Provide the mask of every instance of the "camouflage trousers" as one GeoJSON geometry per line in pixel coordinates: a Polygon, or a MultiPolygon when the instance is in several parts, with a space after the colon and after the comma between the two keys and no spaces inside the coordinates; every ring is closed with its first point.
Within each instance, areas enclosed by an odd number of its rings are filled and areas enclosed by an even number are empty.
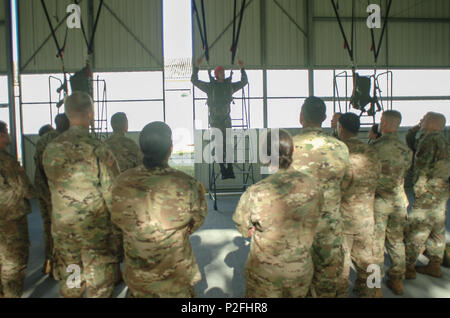
{"type": "MultiPolygon", "coordinates": [[[[158,279],[158,274],[150,271],[152,270],[135,269],[130,266],[125,261],[124,280],[129,290],[128,298],[194,298],[195,294],[194,287],[195,283],[201,280],[200,273],[196,276],[194,281],[190,281],[187,275],[172,275],[161,280],[161,278],[158,279]]],[[[185,273],[189,272],[187,269],[185,273]]]]}
{"type": "Polygon", "coordinates": [[[311,296],[321,298],[332,298],[337,296],[337,287],[338,279],[342,273],[344,260],[344,254],[342,246],[342,220],[339,209],[331,213],[327,212],[323,214],[319,221],[312,248],[312,256],[314,264],[314,274],[311,289],[311,296]]]}
{"type": "Polygon", "coordinates": [[[41,197],[38,200],[40,210],[42,219],[43,227],[43,232],[45,247],[45,259],[48,260],[52,261],[53,257],[53,240],[51,230],[51,203],[47,203],[47,200],[46,200],[41,197]]]}
{"type": "MultiPolygon", "coordinates": [[[[293,263],[291,264],[301,269],[301,275],[295,278],[278,277],[270,279],[267,278],[250,269],[246,269],[245,272],[246,285],[245,298],[306,298],[310,289],[314,271],[313,268],[312,263],[308,264],[301,264],[293,263]]],[[[274,272],[278,271],[276,268],[274,272]]]]}
{"type": "Polygon", "coordinates": [[[375,263],[379,265],[384,276],[384,251],[386,247],[392,265],[387,274],[394,279],[403,279],[405,272],[405,255],[404,232],[406,224],[407,212],[406,195],[391,198],[375,197],[374,213],[375,219],[374,251],[375,263]]]}
{"type": "Polygon", "coordinates": [[[367,270],[369,266],[374,263],[373,248],[373,231],[368,230],[355,234],[343,234],[344,265],[342,273],[339,279],[337,296],[345,298],[349,297],[350,277],[351,264],[353,261],[357,274],[357,279],[356,279],[353,291],[356,296],[361,297],[374,297],[375,291],[374,289],[369,289],[367,285],[367,281],[369,274],[367,270]]]}
{"type": "Polygon", "coordinates": [[[60,280],[60,295],[65,298],[82,298],[87,288],[87,298],[107,298],[111,297],[114,290],[115,272],[117,260],[112,251],[106,246],[93,246],[89,239],[68,230],[58,232],[54,230],[53,234],[56,253],[55,271],[60,280]]]}
{"type": "Polygon", "coordinates": [[[26,216],[21,219],[12,221],[2,222],[0,224],[0,297],[11,298],[19,298],[22,296],[26,275],[26,271],[29,253],[29,245],[28,222],[26,216]]]}
{"type": "Polygon", "coordinates": [[[124,260],[123,234],[122,231],[117,226],[113,225],[113,231],[112,240],[113,252],[116,257],[118,260],[116,264],[115,265],[115,282],[119,281],[121,277],[120,269],[120,265],[124,260]]]}
{"type": "Polygon", "coordinates": [[[426,246],[427,256],[442,263],[446,246],[445,230],[446,216],[446,208],[448,197],[448,192],[420,191],[415,187],[416,198],[408,218],[408,225],[406,231],[406,260],[407,264],[415,264],[424,247],[426,246]]]}

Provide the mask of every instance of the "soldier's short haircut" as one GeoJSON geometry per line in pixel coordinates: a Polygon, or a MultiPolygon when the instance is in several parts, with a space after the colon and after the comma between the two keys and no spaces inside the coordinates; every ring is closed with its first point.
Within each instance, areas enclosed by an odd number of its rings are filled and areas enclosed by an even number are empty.
{"type": "Polygon", "coordinates": [[[402,116],[400,112],[393,110],[383,111],[382,117],[384,117],[387,121],[388,119],[388,124],[394,128],[398,128],[400,125],[402,121],[402,116]]]}
{"type": "Polygon", "coordinates": [[[1,121],[0,122],[0,133],[7,134],[8,134],[8,126],[5,122],[1,121]]]}
{"type": "Polygon", "coordinates": [[[342,115],[339,119],[339,123],[344,129],[352,134],[357,135],[359,131],[360,127],[360,117],[353,113],[347,113],[342,115]]]}
{"type": "Polygon", "coordinates": [[[308,123],[315,124],[322,124],[323,122],[326,118],[326,106],[323,100],[317,97],[310,97],[305,100],[305,101],[302,107],[302,112],[304,120],[308,123]]]}
{"type": "Polygon", "coordinates": [[[440,113],[431,112],[426,115],[428,119],[429,120],[435,122],[441,129],[445,128],[446,123],[446,119],[444,115],[440,113]]]}
{"type": "MultiPolygon", "coordinates": [[[[288,169],[291,165],[293,161],[294,144],[292,137],[289,132],[283,129],[279,129],[279,140],[278,144],[279,152],[279,164],[280,168],[284,169],[288,169]]],[[[271,144],[272,142],[272,130],[270,130],[267,136],[267,155],[270,156],[272,155],[272,148],[275,148],[276,146],[271,144]]]]}
{"type": "Polygon", "coordinates": [[[70,128],[70,123],[69,119],[65,113],[61,113],[63,114],[58,114],[55,118],[55,120],[56,128],[58,132],[62,133],[66,131],[70,128]]]}
{"type": "Polygon", "coordinates": [[[144,155],[144,159],[143,161],[144,165],[147,169],[151,169],[162,165],[167,155],[173,144],[172,139],[172,132],[169,126],[162,122],[154,122],[147,125],[142,131],[139,138],[140,147],[144,155]]]}
{"type": "Polygon", "coordinates": [[[45,125],[40,128],[38,133],[41,138],[44,134],[45,134],[53,130],[53,127],[51,125],[47,124],[48,125],[45,125]]]}
{"type": "Polygon", "coordinates": [[[66,98],[65,102],[65,106],[66,114],[68,118],[77,117],[81,116],[93,111],[93,102],[92,98],[88,94],[84,92],[76,91],[71,95],[66,98]]]}
{"type": "Polygon", "coordinates": [[[114,114],[111,118],[111,126],[113,130],[114,131],[118,131],[120,132],[124,130],[128,121],[126,114],[122,112],[121,112],[114,114]]]}

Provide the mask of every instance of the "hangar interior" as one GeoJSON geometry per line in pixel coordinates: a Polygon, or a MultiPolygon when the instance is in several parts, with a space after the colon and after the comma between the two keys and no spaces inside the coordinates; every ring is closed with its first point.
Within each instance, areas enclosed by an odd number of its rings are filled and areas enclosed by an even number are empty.
{"type": "MultiPolygon", "coordinates": [[[[40,127],[53,122],[53,117],[63,109],[56,107],[63,97],[58,88],[64,83],[64,77],[81,70],[88,62],[94,75],[94,94],[98,130],[103,136],[111,132],[108,120],[117,111],[126,112],[130,122],[130,138],[137,140],[139,132],[150,121],[165,121],[174,131],[175,154],[170,163],[193,175],[211,190],[211,164],[194,162],[195,153],[202,153],[205,143],[202,137],[209,127],[206,95],[190,83],[193,61],[205,54],[204,29],[207,33],[209,60],[202,63],[200,79],[208,80],[207,70],[222,64],[227,70],[234,69],[234,79],[238,81],[237,59],[244,61],[250,85],[233,96],[232,117],[236,126],[243,125],[246,131],[258,132],[266,128],[285,128],[294,134],[298,131],[300,106],[310,94],[323,98],[327,105],[327,129],[334,112],[360,112],[348,106],[353,89],[352,67],[361,75],[377,77],[377,93],[383,108],[400,110],[404,117],[400,132],[401,138],[429,111],[438,111],[450,119],[450,2],[446,0],[371,0],[365,1],[343,0],[256,0],[238,1],[238,16],[233,19],[233,1],[207,0],[198,20],[192,9],[191,0],[79,0],[83,28],[69,28],[66,23],[71,13],[66,10],[73,0],[45,0],[46,9],[38,0],[2,0],[0,7],[0,92],[0,120],[8,122],[13,140],[11,150],[23,164],[31,180],[34,176],[34,149],[40,127]],[[367,8],[371,3],[381,6],[381,28],[370,29],[367,25],[368,15],[367,8]],[[230,47],[242,4],[244,9],[234,64],[230,47]]],[[[199,297],[242,297],[244,289],[243,269],[248,251],[248,242],[239,238],[231,219],[244,184],[262,179],[258,163],[251,166],[253,180],[216,181],[218,210],[214,210],[214,194],[209,197],[209,214],[205,225],[191,239],[204,279],[196,288],[199,297]]],[[[39,211],[36,204],[30,217],[32,248],[25,297],[57,297],[57,283],[40,274],[43,245],[39,211]]],[[[405,297],[450,297],[450,270],[445,270],[443,279],[421,278],[405,284],[405,297]]],[[[361,137],[366,140],[368,129],[381,118],[379,114],[365,117],[361,137]]],[[[125,296],[125,286],[119,286],[116,295],[125,296]]],[[[384,295],[393,296],[384,286],[384,295]]]]}

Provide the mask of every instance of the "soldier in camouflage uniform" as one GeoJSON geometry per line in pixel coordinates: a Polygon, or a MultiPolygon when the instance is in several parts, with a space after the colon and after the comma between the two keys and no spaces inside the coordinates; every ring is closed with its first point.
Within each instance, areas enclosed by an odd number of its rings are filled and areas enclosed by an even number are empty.
{"type": "MultiPolygon", "coordinates": [[[[245,298],[293,298],[306,297],[310,288],[314,272],[314,267],[311,252],[311,248],[318,223],[323,202],[323,194],[320,186],[312,177],[290,168],[294,149],[292,138],[287,131],[280,130],[278,145],[268,146],[268,151],[279,149],[279,162],[271,164],[280,166],[278,172],[252,186],[243,194],[233,217],[238,230],[243,236],[252,238],[249,256],[245,267],[246,289],[245,298]]],[[[269,132],[268,140],[272,140],[269,132]]]]}
{"type": "Polygon", "coordinates": [[[136,143],[130,138],[126,137],[126,133],[128,132],[128,120],[125,113],[115,113],[111,118],[111,124],[113,131],[113,135],[105,141],[109,148],[113,153],[118,163],[121,173],[122,173],[132,168],[134,168],[142,164],[143,156],[141,151],[136,143]]]}
{"type": "MultiPolygon", "coordinates": [[[[406,223],[408,200],[405,192],[404,185],[405,176],[412,163],[412,152],[399,138],[397,134],[402,118],[401,114],[396,111],[387,111],[383,113],[380,124],[380,130],[383,136],[375,141],[373,145],[382,164],[382,172],[377,184],[375,203],[375,261],[383,270],[385,245],[392,265],[388,272],[389,278],[387,282],[387,286],[400,296],[403,292],[403,286],[402,282],[405,272],[405,261],[404,230],[406,223]]],[[[381,288],[377,292],[381,297],[381,288]]]]}
{"type": "MultiPolygon", "coordinates": [[[[198,59],[194,68],[191,82],[202,91],[208,95],[209,116],[210,128],[217,128],[222,132],[223,140],[223,153],[224,163],[226,160],[226,132],[227,128],[232,128],[232,123],[230,115],[231,110],[230,105],[233,100],[233,94],[245,87],[248,83],[247,75],[242,61],[239,61],[239,65],[241,69],[241,81],[233,83],[231,82],[231,78],[225,79],[225,72],[224,68],[219,66],[215,71],[216,81],[212,77],[209,83],[198,80],[199,67],[203,59],[198,59]]],[[[221,163],[220,166],[222,177],[224,179],[235,178],[232,163],[228,163],[227,167],[221,163]]]]}
{"type": "Polygon", "coordinates": [[[442,272],[440,266],[442,262],[446,245],[445,235],[446,207],[449,196],[450,158],[450,146],[443,133],[446,120],[442,114],[429,113],[424,120],[421,128],[423,135],[416,151],[414,173],[415,181],[414,185],[415,201],[408,218],[408,226],[406,234],[406,278],[414,279],[417,272],[441,278],[442,272]],[[427,255],[430,260],[428,266],[414,268],[416,261],[426,243],[427,255]]]}
{"type": "Polygon", "coordinates": [[[194,285],[201,280],[201,275],[190,244],[189,236],[203,225],[207,212],[207,207],[204,188],[198,181],[180,171],[168,167],[168,160],[172,151],[172,132],[165,123],[156,122],[146,126],[140,136],[140,146],[144,154],[144,165],[129,170],[119,176],[114,183],[113,194],[112,221],[123,231],[124,239],[125,260],[124,279],[130,291],[129,298],[185,298],[194,297],[194,285]]]}
{"type": "Polygon", "coordinates": [[[324,204],[322,209],[316,236],[313,245],[313,257],[315,270],[311,292],[312,296],[323,297],[336,297],[338,279],[343,269],[344,256],[342,246],[342,218],[340,210],[341,196],[341,184],[346,174],[350,173],[349,152],[346,145],[322,130],[321,126],[326,118],[326,105],[320,98],[310,97],[305,102],[302,108],[300,119],[303,128],[300,134],[294,137],[295,151],[294,155],[293,168],[301,172],[307,173],[320,183],[324,196],[324,204]]]}
{"type": "Polygon", "coordinates": [[[69,120],[65,114],[60,114],[55,117],[56,130],[52,130],[41,136],[36,145],[36,149],[34,157],[36,170],[35,171],[35,180],[34,184],[38,198],[38,201],[43,223],[43,230],[45,246],[45,262],[43,268],[44,274],[51,274],[53,263],[54,254],[53,247],[53,242],[51,234],[51,200],[50,191],[48,187],[47,179],[42,162],[42,158],[47,145],[58,136],[68,130],[70,126],[69,120]]]}
{"type": "MultiPolygon", "coordinates": [[[[143,160],[143,156],[141,151],[136,143],[126,136],[128,129],[128,120],[125,113],[116,113],[111,118],[111,124],[113,131],[113,133],[111,137],[105,141],[106,144],[113,153],[118,163],[121,173],[141,165],[143,160]]],[[[116,285],[122,281],[120,266],[124,259],[123,248],[123,235],[119,228],[118,229],[115,225],[113,229],[115,244],[117,246],[119,262],[116,266],[116,271],[117,275],[116,280],[116,285]]]]}
{"type": "Polygon", "coordinates": [[[374,224],[374,207],[375,193],[378,177],[381,172],[381,164],[375,151],[371,146],[359,140],[358,135],[360,127],[360,120],[358,116],[352,113],[341,115],[338,125],[338,131],[340,138],[348,147],[350,154],[351,175],[344,179],[345,188],[342,192],[341,210],[343,219],[343,246],[345,255],[343,272],[339,280],[338,297],[349,297],[350,266],[352,261],[356,269],[357,277],[353,291],[357,296],[366,297],[375,297],[374,290],[367,288],[368,266],[374,263],[373,252],[374,224]]]}
{"type": "Polygon", "coordinates": [[[56,264],[58,273],[61,278],[60,293],[62,297],[82,297],[87,287],[87,297],[111,297],[114,286],[114,265],[118,260],[111,245],[112,237],[112,226],[108,209],[111,205],[111,189],[113,180],[119,173],[119,169],[114,157],[107,147],[89,134],[89,127],[93,122],[94,116],[93,101],[87,93],[75,92],[65,102],[66,113],[70,120],[70,129],[52,141],[47,147],[44,153],[43,162],[45,173],[47,177],[52,199],[52,233],[57,259],[56,264]],[[68,284],[73,277],[68,270],[70,265],[75,265],[79,267],[83,284],[78,288],[68,284]]]}
{"type": "Polygon", "coordinates": [[[426,116],[431,113],[427,113],[420,121],[418,125],[415,126],[408,130],[406,137],[405,136],[406,143],[413,153],[413,160],[411,168],[408,170],[405,182],[405,186],[408,190],[413,188],[414,176],[414,166],[415,154],[417,150],[419,142],[423,137],[423,131],[421,130],[421,126],[424,121],[426,117],[426,116]]]}
{"type": "Polygon", "coordinates": [[[6,152],[7,145],[10,143],[10,139],[6,123],[0,121],[0,298],[18,298],[22,296],[25,278],[29,252],[29,241],[27,215],[31,213],[31,207],[29,201],[34,195],[31,184],[23,169],[14,157],[6,152]]]}

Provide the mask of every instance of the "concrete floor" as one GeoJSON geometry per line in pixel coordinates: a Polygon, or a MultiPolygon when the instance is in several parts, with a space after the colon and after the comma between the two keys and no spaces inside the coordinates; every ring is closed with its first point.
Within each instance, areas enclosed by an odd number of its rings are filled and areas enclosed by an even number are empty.
{"type": "MultiPolygon", "coordinates": [[[[197,297],[202,298],[240,298],[244,296],[245,288],[245,281],[243,275],[243,271],[249,250],[249,241],[242,238],[235,229],[232,216],[239,199],[238,195],[233,197],[219,197],[219,211],[213,211],[212,202],[208,199],[209,212],[205,222],[201,229],[192,235],[191,240],[194,251],[203,279],[195,286],[197,297]]],[[[37,205],[33,202],[33,212],[29,217],[30,236],[31,246],[27,277],[25,283],[24,298],[56,298],[59,294],[59,283],[42,274],[41,269],[44,259],[44,245],[42,235],[42,224],[40,214],[37,205]]],[[[404,281],[404,293],[403,298],[417,297],[422,298],[450,298],[450,269],[443,268],[443,277],[438,279],[418,274],[417,280],[404,281]]],[[[115,289],[114,297],[121,298],[125,297],[128,288],[123,283],[115,289]]],[[[382,283],[383,297],[393,298],[397,297],[382,283]]],[[[450,240],[450,219],[447,219],[447,240],[450,240]]],[[[355,280],[355,274],[352,270],[351,280],[355,280]]],[[[420,261],[426,262],[426,258],[421,256],[420,261]]],[[[388,256],[385,265],[389,266],[388,256]]],[[[450,200],[447,208],[450,210],[450,200]]]]}

